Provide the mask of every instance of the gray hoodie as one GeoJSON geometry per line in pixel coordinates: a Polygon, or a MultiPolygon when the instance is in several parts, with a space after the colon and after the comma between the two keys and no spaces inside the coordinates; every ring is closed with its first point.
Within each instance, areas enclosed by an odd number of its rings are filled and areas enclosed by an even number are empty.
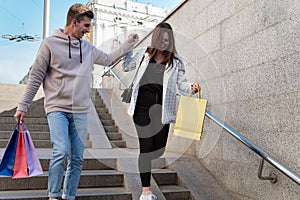
{"type": "Polygon", "coordinates": [[[37,91],[42,83],[45,96],[44,105],[46,113],[58,111],[73,113],[87,113],[90,105],[90,86],[92,66],[94,64],[109,66],[129,50],[133,47],[127,41],[122,44],[120,48],[108,54],[96,48],[86,40],[80,40],[69,36],[63,33],[63,30],[60,29],[55,31],[53,35],[43,40],[41,44],[30,73],[29,79],[21,100],[17,109],[26,112],[28,109],[37,91]]]}

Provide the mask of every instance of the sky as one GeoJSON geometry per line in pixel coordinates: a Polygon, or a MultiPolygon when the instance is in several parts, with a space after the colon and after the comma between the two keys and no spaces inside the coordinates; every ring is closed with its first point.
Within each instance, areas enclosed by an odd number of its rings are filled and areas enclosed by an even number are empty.
{"type": "MultiPolygon", "coordinates": [[[[21,79],[27,74],[30,67],[33,63],[40,44],[42,40],[43,32],[43,7],[44,0],[0,0],[0,76],[0,83],[5,83],[18,84],[21,79]],[[20,35],[25,34],[31,36],[39,37],[41,40],[32,42],[26,41],[17,42],[2,38],[3,35],[20,35]]],[[[49,34],[51,35],[55,29],[64,27],[67,12],[70,6],[75,3],[80,3],[85,4],[89,2],[89,0],[50,0],[50,23],[49,34]]],[[[180,0],[152,0],[152,5],[159,7],[165,7],[172,10],[174,8],[182,1],[180,0]]],[[[150,0],[131,0],[135,2],[146,4],[150,0]]]]}

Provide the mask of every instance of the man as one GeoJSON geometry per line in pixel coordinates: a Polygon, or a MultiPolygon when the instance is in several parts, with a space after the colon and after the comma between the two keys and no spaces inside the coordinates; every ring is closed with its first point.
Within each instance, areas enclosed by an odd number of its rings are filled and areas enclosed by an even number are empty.
{"type": "Polygon", "coordinates": [[[128,39],[120,48],[109,54],[97,49],[87,41],[81,39],[84,35],[90,31],[91,21],[93,18],[93,12],[87,7],[81,4],[75,4],[68,10],[66,26],[64,30],[60,29],[55,31],[53,36],[44,39],[39,49],[37,56],[30,73],[30,78],[16,112],[14,116],[17,121],[22,123],[25,115],[37,91],[42,83],[45,95],[44,105],[48,120],[53,151],[49,167],[48,190],[48,195],[50,200],[54,200],[60,198],[71,200],[75,199],[78,184],[82,168],[84,147],[87,133],[87,115],[90,104],[90,98],[89,93],[90,83],[89,74],[91,71],[92,64],[96,63],[102,65],[110,65],[130,49],[138,42],[138,36],[135,34],[129,34],[128,39]],[[61,188],[64,171],[64,163],[68,161],[63,188],[61,197],[61,188]]]}

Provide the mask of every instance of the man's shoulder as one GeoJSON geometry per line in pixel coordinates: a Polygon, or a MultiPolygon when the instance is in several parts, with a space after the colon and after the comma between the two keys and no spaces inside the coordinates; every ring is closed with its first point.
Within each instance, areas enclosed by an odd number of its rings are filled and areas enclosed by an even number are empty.
{"type": "Polygon", "coordinates": [[[58,38],[52,35],[50,36],[49,36],[45,38],[44,38],[42,42],[44,42],[48,43],[52,41],[58,40],[58,38]]]}

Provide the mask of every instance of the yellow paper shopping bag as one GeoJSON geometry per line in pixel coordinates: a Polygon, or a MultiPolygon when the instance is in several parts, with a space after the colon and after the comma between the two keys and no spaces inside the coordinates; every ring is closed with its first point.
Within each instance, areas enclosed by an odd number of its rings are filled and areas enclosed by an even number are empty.
{"type": "Polygon", "coordinates": [[[195,98],[191,97],[191,93],[189,96],[181,96],[180,99],[177,114],[175,126],[174,131],[174,135],[183,137],[196,140],[200,140],[205,113],[206,110],[207,100],[201,99],[200,96],[200,89],[198,92],[198,98],[195,98]]]}

